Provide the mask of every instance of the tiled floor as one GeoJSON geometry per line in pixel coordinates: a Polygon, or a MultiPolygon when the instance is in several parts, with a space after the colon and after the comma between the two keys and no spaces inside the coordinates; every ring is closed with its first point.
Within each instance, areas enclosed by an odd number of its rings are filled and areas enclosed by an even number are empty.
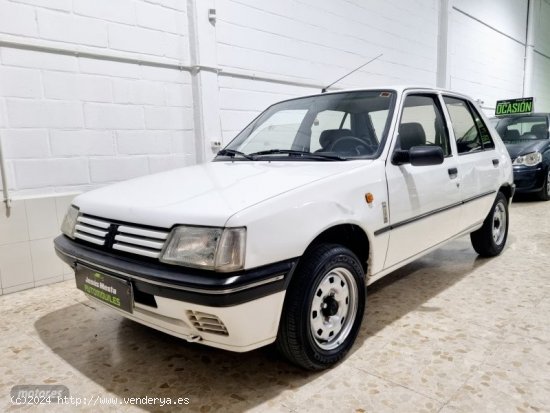
{"type": "MultiPolygon", "coordinates": [[[[9,402],[9,390],[15,384],[57,383],[66,385],[74,397],[156,397],[189,398],[189,404],[178,408],[155,405],[101,405],[101,400],[92,400],[97,406],[56,406],[55,411],[150,411],[175,410],[209,412],[222,411],[291,411],[408,412],[550,412],[550,203],[525,201],[514,203],[511,210],[512,225],[507,249],[499,258],[479,259],[471,248],[468,237],[458,240],[387,277],[369,289],[366,316],[359,338],[348,358],[337,367],[322,373],[309,373],[291,366],[280,359],[271,347],[245,354],[235,354],[187,343],[126,320],[88,301],[69,281],[0,297],[0,410],[21,410],[9,402]]],[[[51,406],[23,407],[24,410],[53,411],[51,406]]]]}

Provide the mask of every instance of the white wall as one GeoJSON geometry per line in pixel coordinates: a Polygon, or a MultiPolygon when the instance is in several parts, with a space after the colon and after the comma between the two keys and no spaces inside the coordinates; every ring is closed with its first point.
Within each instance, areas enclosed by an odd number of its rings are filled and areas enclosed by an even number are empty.
{"type": "Polygon", "coordinates": [[[507,0],[455,0],[451,11],[450,36],[450,52],[451,66],[449,87],[482,100],[484,107],[494,108],[496,100],[522,96],[526,31],[527,1],[507,0]]]}
{"type": "MultiPolygon", "coordinates": [[[[20,196],[90,189],[108,183],[194,162],[193,122],[189,73],[170,68],[157,67],[0,46],[0,131],[13,195],[20,196]]],[[[122,57],[185,65],[188,61],[187,19],[184,1],[93,0],[56,1],[24,0],[12,1],[0,0],[0,40],[34,45],[38,48],[58,48],[93,53],[99,56],[122,57]]]]}
{"type": "Polygon", "coordinates": [[[186,0],[0,0],[0,131],[12,200],[11,216],[7,218],[0,203],[0,294],[62,280],[71,273],[54,254],[52,239],[58,234],[62,216],[73,196],[65,194],[86,190],[120,180],[188,164],[195,163],[195,150],[190,73],[176,68],[189,62],[186,0]]]}
{"type": "Polygon", "coordinates": [[[533,89],[536,95],[535,110],[550,112],[550,19],[550,1],[546,0],[535,0],[535,28],[534,51],[534,68],[533,89]]]}
{"type": "Polygon", "coordinates": [[[74,196],[73,195],[37,197],[15,200],[12,206],[12,212],[9,218],[0,212],[0,295],[69,279],[74,277],[71,269],[56,257],[53,247],[53,238],[59,234],[59,229],[65,212],[74,196]]]}
{"type": "MultiPolygon", "coordinates": [[[[74,193],[140,175],[211,159],[211,140],[227,142],[265,107],[282,99],[319,92],[321,88],[381,53],[382,57],[337,84],[334,88],[349,88],[403,83],[434,86],[442,78],[448,87],[482,100],[489,109],[497,99],[522,96],[523,88],[527,0],[174,0],[0,0],[0,135],[7,160],[7,174],[13,205],[11,218],[6,218],[0,205],[0,291],[9,292],[64,278],[66,270],[56,261],[50,241],[58,231],[60,213],[74,193]],[[216,9],[216,22],[208,20],[208,9],[216,9]]],[[[550,110],[550,1],[534,0],[536,11],[535,50],[533,83],[537,110],[550,110]]]]}
{"type": "Polygon", "coordinates": [[[220,78],[220,93],[222,129],[226,141],[267,105],[283,98],[310,93],[317,93],[325,86],[381,53],[382,57],[337,84],[335,88],[353,88],[377,85],[412,83],[419,85],[434,85],[436,76],[438,3],[433,0],[423,0],[415,2],[397,1],[349,1],[283,0],[272,2],[260,2],[252,0],[221,0],[216,3],[219,17],[216,27],[218,64],[225,71],[240,70],[257,75],[318,85],[316,88],[281,85],[270,85],[264,82],[220,78]]]}
{"type": "Polygon", "coordinates": [[[527,1],[509,0],[453,0],[454,7],[467,13],[471,16],[480,20],[489,26],[516,39],[524,39],[526,34],[527,1]]]}

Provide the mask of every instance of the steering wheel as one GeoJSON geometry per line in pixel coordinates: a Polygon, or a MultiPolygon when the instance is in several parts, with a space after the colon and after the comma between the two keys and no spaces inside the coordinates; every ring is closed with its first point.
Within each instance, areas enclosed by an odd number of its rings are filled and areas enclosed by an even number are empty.
{"type": "Polygon", "coordinates": [[[355,155],[364,155],[369,153],[369,144],[363,140],[357,137],[351,136],[342,136],[337,139],[328,147],[328,151],[354,154],[355,155]]]}

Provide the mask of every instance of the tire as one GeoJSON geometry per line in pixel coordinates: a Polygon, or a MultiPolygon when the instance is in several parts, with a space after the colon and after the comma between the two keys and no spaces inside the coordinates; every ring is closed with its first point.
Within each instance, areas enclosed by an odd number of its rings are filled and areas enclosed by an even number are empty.
{"type": "Polygon", "coordinates": [[[546,171],[546,174],[543,186],[540,191],[537,195],[540,200],[546,201],[550,200],[550,167],[548,167],[546,171]]]}
{"type": "Polygon", "coordinates": [[[470,234],[472,245],[474,249],[480,256],[487,257],[491,257],[499,255],[504,248],[507,239],[509,224],[508,200],[502,192],[498,192],[497,196],[493,205],[481,228],[470,234]]]}
{"type": "Polygon", "coordinates": [[[288,288],[281,318],[276,344],[278,349],[290,362],[309,370],[320,370],[328,368],[343,359],[352,346],[358,334],[363,317],[366,291],[363,268],[354,253],[347,248],[334,244],[322,244],[305,254],[296,271],[288,288]]]}

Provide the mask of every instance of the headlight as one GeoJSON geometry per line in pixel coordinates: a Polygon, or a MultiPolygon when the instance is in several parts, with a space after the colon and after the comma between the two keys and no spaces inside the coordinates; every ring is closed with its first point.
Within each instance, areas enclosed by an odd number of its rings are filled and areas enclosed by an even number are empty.
{"type": "Polygon", "coordinates": [[[529,154],[519,156],[514,160],[513,165],[519,165],[532,166],[537,165],[537,164],[542,162],[542,154],[539,152],[533,152],[531,153],[527,153],[529,154]]]}
{"type": "Polygon", "coordinates": [[[73,239],[74,239],[74,232],[77,221],[77,218],[79,214],[79,209],[76,207],[71,205],[68,210],[66,214],[62,223],[61,228],[62,233],[73,239]]]}
{"type": "Polygon", "coordinates": [[[207,269],[211,269],[221,272],[237,271],[244,267],[244,259],[246,232],[246,228],[223,228],[180,226],[173,230],[161,258],[162,262],[186,266],[207,269]]]}

